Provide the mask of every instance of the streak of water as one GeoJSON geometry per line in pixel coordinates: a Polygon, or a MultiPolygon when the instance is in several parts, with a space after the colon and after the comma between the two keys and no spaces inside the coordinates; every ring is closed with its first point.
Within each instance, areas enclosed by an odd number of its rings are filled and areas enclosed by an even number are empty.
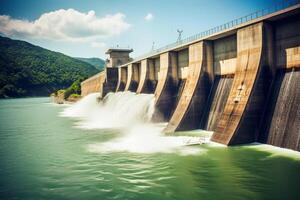
{"type": "Polygon", "coordinates": [[[63,116],[72,117],[76,117],[80,120],[76,122],[76,127],[84,129],[93,129],[116,128],[121,129],[122,136],[113,140],[103,143],[97,144],[90,144],[87,149],[92,152],[125,151],[143,153],[172,152],[177,151],[180,153],[185,154],[198,153],[200,148],[195,149],[191,147],[185,147],[187,144],[204,142],[197,137],[179,136],[164,136],[162,132],[166,125],[161,123],[151,123],[150,120],[155,110],[154,103],[154,94],[137,94],[130,92],[118,92],[116,93],[109,93],[103,100],[99,101],[100,93],[94,93],[87,96],[77,103],[72,106],[65,109],[61,114],[63,116]]]}

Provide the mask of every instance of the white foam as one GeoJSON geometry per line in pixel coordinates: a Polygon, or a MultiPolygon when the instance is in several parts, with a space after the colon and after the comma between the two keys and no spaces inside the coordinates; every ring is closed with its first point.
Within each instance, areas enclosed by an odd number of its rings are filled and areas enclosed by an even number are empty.
{"type": "Polygon", "coordinates": [[[92,152],[125,151],[138,153],[177,152],[184,154],[188,154],[199,153],[200,148],[186,147],[187,145],[207,142],[207,138],[205,139],[199,137],[183,136],[164,136],[162,132],[166,125],[167,124],[153,124],[150,121],[154,112],[154,94],[138,94],[130,92],[119,92],[115,93],[109,93],[102,101],[97,100],[101,94],[97,93],[91,94],[85,97],[75,104],[65,109],[60,116],[75,117],[79,119],[75,126],[82,129],[93,129],[116,128],[122,132],[121,137],[104,143],[96,144],[90,144],[87,149],[92,152]]]}
{"type": "Polygon", "coordinates": [[[130,128],[126,130],[122,137],[104,143],[92,144],[87,147],[90,152],[95,152],[99,153],[104,152],[119,152],[124,151],[136,153],[156,153],[160,152],[167,153],[172,153],[176,152],[184,155],[191,154],[197,154],[206,151],[198,147],[186,146],[191,143],[195,144],[204,142],[206,141],[200,141],[199,137],[181,136],[163,136],[162,131],[165,127],[165,125],[159,124],[141,124],[130,128]]]}
{"type": "Polygon", "coordinates": [[[74,117],[78,117],[82,120],[75,125],[78,127],[84,129],[92,129],[115,128],[128,127],[138,123],[146,122],[150,121],[152,115],[154,111],[154,94],[142,94],[138,95],[134,93],[130,92],[119,92],[115,93],[109,93],[100,103],[97,99],[100,97],[100,93],[94,93],[87,96],[69,108],[65,109],[61,114],[63,116],[74,117]]]}
{"type": "Polygon", "coordinates": [[[300,152],[289,149],[283,148],[278,147],[266,144],[257,143],[253,143],[249,145],[245,145],[245,147],[250,148],[252,148],[259,151],[262,151],[271,153],[272,154],[268,157],[274,157],[279,156],[288,157],[293,159],[300,160],[300,152]]]}
{"type": "Polygon", "coordinates": [[[91,93],[83,98],[77,102],[69,106],[60,113],[60,116],[67,117],[87,117],[93,110],[99,106],[98,98],[100,97],[100,93],[91,93]]]}

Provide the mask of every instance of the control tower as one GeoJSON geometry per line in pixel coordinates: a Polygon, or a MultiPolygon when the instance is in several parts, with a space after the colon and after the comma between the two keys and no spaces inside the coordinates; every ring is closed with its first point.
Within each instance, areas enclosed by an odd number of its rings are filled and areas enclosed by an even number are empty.
{"type": "Polygon", "coordinates": [[[123,64],[127,63],[131,61],[131,57],[130,59],[129,55],[132,51],[133,53],[133,49],[126,48],[122,48],[116,47],[118,48],[111,48],[107,50],[106,54],[110,55],[109,56],[109,57],[106,61],[106,67],[108,68],[112,68],[117,67],[123,64]]]}

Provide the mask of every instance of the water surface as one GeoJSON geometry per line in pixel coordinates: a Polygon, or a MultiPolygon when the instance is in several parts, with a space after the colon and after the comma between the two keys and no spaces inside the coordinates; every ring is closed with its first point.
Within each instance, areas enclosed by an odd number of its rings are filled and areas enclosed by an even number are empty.
{"type": "Polygon", "coordinates": [[[91,146],[109,142],[121,137],[118,130],[105,129],[89,130],[79,129],[74,126],[76,120],[58,116],[65,107],[49,104],[50,98],[30,98],[24,99],[0,100],[0,199],[88,199],[134,199],[138,200],[169,199],[260,199],[300,199],[300,160],[298,155],[287,156],[275,155],[267,151],[262,151],[259,147],[245,146],[230,148],[208,144],[196,146],[198,152],[184,154],[177,152],[164,152],[146,153],[122,151],[91,151],[91,146]]]}

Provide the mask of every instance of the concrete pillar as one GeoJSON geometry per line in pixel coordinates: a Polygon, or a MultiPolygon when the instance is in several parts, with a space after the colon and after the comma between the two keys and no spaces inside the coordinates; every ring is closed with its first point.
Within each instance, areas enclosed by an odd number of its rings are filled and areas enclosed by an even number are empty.
{"type": "MultiPolygon", "coordinates": [[[[160,55],[159,70],[156,75],[155,79],[157,79],[157,84],[156,88],[154,92],[155,98],[155,104],[156,110],[153,117],[153,121],[168,121],[170,117],[172,112],[174,111],[177,92],[177,85],[178,81],[177,70],[177,56],[176,52],[167,52],[160,55]]],[[[158,67],[156,63],[155,67],[156,71],[158,67]]],[[[158,63],[158,61],[155,62],[158,63]]]]}
{"type": "Polygon", "coordinates": [[[227,101],[232,84],[236,66],[237,43],[236,34],[234,34],[224,38],[220,38],[216,40],[212,41],[213,45],[213,72],[209,71],[208,72],[211,81],[213,79],[213,85],[211,89],[208,102],[206,106],[206,113],[202,116],[200,128],[205,130],[214,131],[220,118],[222,114],[227,101]]]}
{"type": "Polygon", "coordinates": [[[209,78],[208,71],[212,71],[212,47],[211,43],[205,41],[201,41],[201,42],[193,44],[189,46],[189,64],[188,68],[181,72],[181,76],[187,80],[185,84],[177,106],[169,122],[165,132],[173,132],[177,130],[186,130],[195,129],[200,126],[200,119],[204,112],[205,107],[208,97],[210,89],[212,83],[209,78]]]}
{"type": "Polygon", "coordinates": [[[265,81],[266,74],[271,68],[267,55],[272,53],[269,47],[270,45],[265,39],[265,35],[270,31],[270,27],[261,22],[238,30],[237,35],[237,53],[236,70],[235,75],[226,105],[215,132],[212,137],[213,141],[229,145],[247,143],[255,141],[255,133],[259,125],[269,87],[269,83],[265,81]]]}
{"type": "Polygon", "coordinates": [[[145,59],[141,61],[140,70],[140,75],[139,82],[137,90],[137,93],[145,93],[147,90],[147,85],[146,85],[149,78],[149,59],[145,59]]]}
{"type": "Polygon", "coordinates": [[[129,64],[127,68],[127,83],[126,81],[125,91],[128,91],[129,88],[131,83],[132,75],[132,64],[129,64]]]}
{"type": "Polygon", "coordinates": [[[119,71],[118,81],[118,85],[117,87],[116,92],[120,91],[124,91],[126,86],[127,80],[127,66],[125,67],[119,67],[118,71],[119,71]]]}
{"type": "Polygon", "coordinates": [[[160,61],[159,63],[159,58],[149,58],[141,61],[140,70],[140,76],[139,83],[137,91],[137,93],[154,93],[157,83],[157,79],[159,67],[160,61]]]}
{"type": "Polygon", "coordinates": [[[125,91],[129,91],[136,92],[137,90],[138,85],[140,77],[140,63],[133,63],[128,65],[127,77],[127,81],[125,89],[125,91]]]}
{"type": "Polygon", "coordinates": [[[162,93],[163,95],[162,90],[163,90],[167,80],[168,76],[168,72],[170,67],[169,64],[169,52],[165,53],[160,55],[160,64],[161,62],[160,68],[158,74],[158,83],[157,87],[155,91],[156,103],[160,100],[162,93]]]}

